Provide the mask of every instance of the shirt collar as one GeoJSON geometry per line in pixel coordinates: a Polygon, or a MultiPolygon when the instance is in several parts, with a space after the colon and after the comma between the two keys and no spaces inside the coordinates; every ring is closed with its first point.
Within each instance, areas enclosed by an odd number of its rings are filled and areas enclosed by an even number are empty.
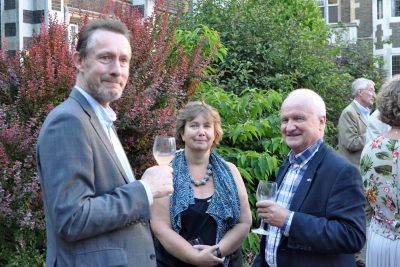
{"type": "Polygon", "coordinates": [[[75,90],[76,89],[85,97],[89,104],[91,106],[101,123],[107,127],[111,127],[113,123],[117,118],[115,113],[109,105],[107,108],[103,107],[100,103],[84,90],[81,88],[77,86],[75,86],[75,90]]]}
{"type": "Polygon", "coordinates": [[[295,155],[293,151],[290,151],[289,156],[289,160],[290,164],[296,164],[300,165],[306,162],[316,153],[323,142],[323,139],[318,139],[316,142],[300,153],[296,155],[295,155]]]}
{"type": "Polygon", "coordinates": [[[353,101],[361,113],[364,117],[368,118],[371,110],[370,109],[363,106],[356,100],[354,99],[353,101]]]}

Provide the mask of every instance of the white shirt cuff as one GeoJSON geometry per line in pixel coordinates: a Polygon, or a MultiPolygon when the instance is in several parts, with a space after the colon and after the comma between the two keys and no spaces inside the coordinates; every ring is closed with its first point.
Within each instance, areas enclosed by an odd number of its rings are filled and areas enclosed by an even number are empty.
{"type": "Polygon", "coordinates": [[[148,200],[150,207],[153,203],[153,197],[150,189],[147,184],[143,181],[141,180],[139,180],[137,181],[141,182],[144,187],[145,188],[148,200]]]}

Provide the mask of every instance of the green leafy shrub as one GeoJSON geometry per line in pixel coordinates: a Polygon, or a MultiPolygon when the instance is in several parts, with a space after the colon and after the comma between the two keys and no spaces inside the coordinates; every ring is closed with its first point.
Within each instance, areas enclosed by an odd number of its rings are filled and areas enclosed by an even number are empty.
{"type": "Polygon", "coordinates": [[[302,0],[267,0],[263,1],[255,0],[200,0],[195,8],[194,15],[187,17],[185,26],[189,29],[200,23],[207,25],[221,33],[221,41],[227,49],[228,53],[223,61],[212,64],[219,74],[212,81],[218,86],[225,90],[239,94],[248,88],[272,89],[285,95],[294,89],[301,88],[308,88],[314,90],[322,96],[326,103],[328,120],[332,122],[326,135],[326,141],[336,148],[337,140],[336,125],[342,110],[351,100],[351,83],[355,78],[364,77],[373,79],[377,84],[377,89],[384,77],[383,73],[376,66],[380,61],[372,55],[372,48],[365,43],[350,44],[338,39],[338,43],[334,44],[328,43],[332,32],[321,17],[319,8],[314,1],[302,0]]]}

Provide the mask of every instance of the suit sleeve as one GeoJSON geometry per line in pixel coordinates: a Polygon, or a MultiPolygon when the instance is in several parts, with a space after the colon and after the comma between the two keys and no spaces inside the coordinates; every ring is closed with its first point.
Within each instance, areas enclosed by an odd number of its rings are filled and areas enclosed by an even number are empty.
{"type": "Polygon", "coordinates": [[[293,218],[289,234],[288,243],[289,248],[320,253],[355,253],[361,250],[365,242],[365,215],[364,211],[365,201],[362,188],[361,177],[357,169],[352,166],[346,165],[343,168],[338,170],[333,167],[329,166],[322,170],[320,174],[325,173],[322,177],[324,183],[331,188],[327,196],[322,196],[328,191],[322,190],[319,192],[315,191],[315,194],[321,194],[321,196],[308,196],[309,199],[313,199],[315,206],[317,201],[324,203],[324,208],[319,211],[314,212],[301,210],[300,212],[295,212],[293,218]],[[335,181],[332,185],[328,179],[335,181]]]}
{"type": "Polygon", "coordinates": [[[150,218],[149,204],[143,185],[138,181],[127,184],[122,183],[117,177],[100,176],[110,174],[106,171],[113,163],[106,157],[102,160],[94,160],[93,142],[97,141],[91,133],[86,129],[82,119],[70,114],[60,114],[50,119],[39,138],[37,149],[38,166],[42,184],[43,196],[45,200],[45,207],[47,215],[54,225],[56,231],[67,241],[75,241],[107,232],[120,228],[126,227],[150,218]]]}
{"type": "Polygon", "coordinates": [[[357,121],[357,118],[352,112],[346,111],[342,113],[342,114],[339,120],[339,125],[338,123],[339,131],[339,140],[342,145],[348,150],[353,152],[357,151],[362,150],[365,144],[365,134],[360,132],[357,121]]]}

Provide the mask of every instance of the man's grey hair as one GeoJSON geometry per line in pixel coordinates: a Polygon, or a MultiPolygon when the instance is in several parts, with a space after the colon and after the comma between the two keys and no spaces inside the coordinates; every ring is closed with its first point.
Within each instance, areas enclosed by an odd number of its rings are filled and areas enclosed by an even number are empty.
{"type": "Polygon", "coordinates": [[[357,79],[353,81],[352,86],[352,96],[356,96],[357,92],[363,90],[367,89],[369,84],[375,85],[375,83],[371,80],[364,78],[357,78],[357,79]]]}
{"type": "Polygon", "coordinates": [[[324,101],[321,96],[314,91],[310,89],[302,88],[294,90],[286,97],[288,98],[292,96],[295,97],[295,96],[307,98],[307,103],[311,103],[310,104],[314,110],[315,114],[318,116],[326,116],[326,106],[324,101]]]}

